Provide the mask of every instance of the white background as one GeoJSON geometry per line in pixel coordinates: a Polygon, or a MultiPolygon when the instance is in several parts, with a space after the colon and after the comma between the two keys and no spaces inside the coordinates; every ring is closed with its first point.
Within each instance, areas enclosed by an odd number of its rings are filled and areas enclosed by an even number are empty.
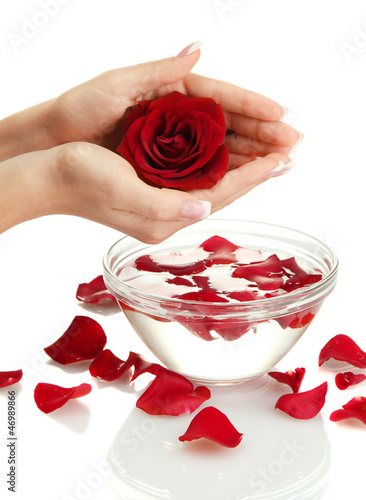
{"type": "MultiPolygon", "coordinates": [[[[332,479],[324,500],[361,497],[364,491],[364,453],[366,442],[366,427],[357,421],[336,424],[329,421],[329,414],[357,394],[366,395],[366,383],[341,393],[334,385],[335,372],[317,368],[317,357],[320,349],[329,338],[339,333],[349,334],[366,350],[364,289],[365,273],[365,167],[366,9],[362,0],[221,0],[103,0],[54,0],[55,10],[52,17],[46,14],[41,0],[1,1],[0,8],[0,48],[1,54],[0,113],[2,117],[47,99],[107,69],[174,55],[194,40],[203,40],[202,57],[193,71],[212,77],[229,81],[269,96],[289,108],[288,121],[305,135],[305,140],[294,154],[297,164],[291,174],[268,181],[216,216],[264,221],[293,227],[319,237],[334,249],[340,258],[340,273],[337,287],[302,340],[278,367],[285,369],[305,366],[308,370],[303,389],[309,389],[325,380],[329,380],[329,394],[322,414],[332,447],[332,479]],[[22,36],[29,22],[36,27],[32,37],[18,45],[14,43],[14,35],[22,36]]],[[[42,356],[42,349],[63,332],[76,314],[86,314],[98,319],[108,335],[108,346],[123,358],[132,349],[145,352],[121,314],[103,315],[83,309],[75,301],[77,283],[88,281],[101,273],[101,257],[120,234],[91,222],[64,216],[52,216],[20,225],[0,235],[0,370],[24,369],[25,377],[17,387],[18,497],[61,500],[83,498],[110,500],[114,499],[99,471],[111,442],[134,404],[135,395],[122,384],[105,387],[91,380],[85,366],[61,369],[42,356]],[[40,381],[72,386],[82,382],[91,382],[94,389],[90,395],[50,415],[41,414],[33,402],[33,388],[40,381]],[[101,477],[83,496],[77,488],[92,478],[101,477]]],[[[0,497],[6,497],[6,407],[7,389],[0,392],[0,497]]]]}

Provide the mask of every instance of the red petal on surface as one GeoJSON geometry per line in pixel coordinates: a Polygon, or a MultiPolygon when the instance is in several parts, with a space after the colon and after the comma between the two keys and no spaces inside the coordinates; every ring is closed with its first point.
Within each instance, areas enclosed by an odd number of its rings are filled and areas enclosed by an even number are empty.
{"type": "Polygon", "coordinates": [[[190,275],[199,273],[205,270],[211,264],[207,261],[202,260],[194,262],[189,264],[179,265],[164,265],[156,263],[150,255],[143,255],[135,260],[135,265],[136,269],[140,271],[155,272],[167,272],[173,275],[178,276],[190,275]]]}
{"type": "Polygon", "coordinates": [[[275,408],[281,410],[291,416],[298,419],[310,419],[316,416],[324,406],[328,387],[327,381],[323,383],[323,384],[309,391],[299,393],[286,394],[280,397],[277,402],[275,408]]]}
{"type": "Polygon", "coordinates": [[[335,380],[336,385],[340,390],[344,390],[348,388],[349,386],[354,385],[355,385],[362,382],[366,379],[366,375],[362,374],[355,374],[351,372],[343,372],[345,373],[340,373],[336,375],[335,380]]]}
{"type": "Polygon", "coordinates": [[[264,261],[243,265],[235,269],[231,276],[238,278],[243,278],[249,281],[255,282],[260,290],[277,290],[283,283],[282,270],[279,259],[276,255],[272,255],[264,261]]]}
{"type": "Polygon", "coordinates": [[[78,286],[76,294],[76,298],[80,301],[85,303],[94,304],[100,304],[102,300],[111,301],[118,303],[116,299],[110,291],[106,288],[102,274],[88,283],[83,283],[78,286]]]}
{"type": "Polygon", "coordinates": [[[220,236],[216,235],[203,242],[200,246],[206,251],[210,253],[209,259],[213,261],[214,264],[228,264],[233,263],[238,261],[234,254],[235,250],[239,247],[228,240],[220,236]]]}
{"type": "Polygon", "coordinates": [[[270,372],[267,374],[278,382],[286,384],[290,386],[294,393],[298,393],[303,379],[305,375],[305,368],[301,367],[302,368],[296,368],[295,371],[289,370],[286,372],[270,372]]]}
{"type": "Polygon", "coordinates": [[[204,250],[208,252],[216,254],[229,253],[233,253],[239,247],[228,240],[218,235],[214,235],[203,242],[200,246],[204,250]]]}
{"type": "Polygon", "coordinates": [[[91,376],[98,378],[105,381],[113,381],[121,377],[125,370],[123,368],[125,362],[113,354],[111,350],[106,349],[96,356],[90,365],[89,370],[91,376]]]}
{"type": "Polygon", "coordinates": [[[12,385],[20,381],[23,375],[23,373],[21,369],[20,370],[12,371],[6,371],[0,372],[0,388],[12,385]]]}
{"type": "Polygon", "coordinates": [[[190,441],[202,438],[206,438],[226,447],[233,448],[239,445],[242,439],[243,434],[238,432],[226,415],[216,408],[214,407],[206,407],[199,412],[192,420],[185,433],[179,437],[179,441],[190,441]]]}
{"type": "Polygon", "coordinates": [[[178,276],[177,277],[169,279],[166,280],[166,283],[173,284],[179,286],[184,286],[195,287],[195,284],[191,281],[189,279],[178,276]]]}
{"type": "Polygon", "coordinates": [[[194,389],[192,383],[183,376],[169,370],[160,368],[154,380],[151,384],[140,397],[136,403],[136,406],[151,415],[168,415],[177,416],[184,413],[191,413],[197,409],[203,402],[210,398],[211,394],[207,387],[201,386],[194,389]]]}
{"type": "Polygon", "coordinates": [[[357,396],[344,405],[342,405],[342,409],[337,410],[331,413],[330,418],[331,421],[335,422],[346,419],[353,418],[358,419],[366,425],[366,397],[357,396]]]}
{"type": "Polygon", "coordinates": [[[309,274],[302,269],[297,263],[293,256],[292,258],[281,260],[281,264],[286,274],[290,278],[280,287],[283,289],[288,292],[289,292],[301,287],[313,284],[321,280],[323,276],[320,274],[309,274]]]}
{"type": "Polygon", "coordinates": [[[39,409],[45,413],[49,413],[63,406],[67,401],[87,395],[91,392],[92,388],[90,384],[83,383],[76,387],[66,388],[51,384],[45,383],[38,383],[36,387],[35,386],[34,397],[35,401],[39,409]]]}
{"type": "Polygon", "coordinates": [[[85,316],[76,316],[64,334],[51,345],[44,349],[47,355],[55,361],[62,364],[69,364],[83,360],[95,358],[103,349],[106,343],[107,339],[103,329],[95,320],[85,316]]]}
{"type": "Polygon", "coordinates": [[[366,354],[348,335],[339,334],[329,340],[321,350],[319,356],[319,367],[326,361],[332,358],[339,361],[344,361],[359,368],[366,368],[366,354]]]}
{"type": "Polygon", "coordinates": [[[147,361],[143,356],[134,352],[130,352],[128,359],[126,361],[126,366],[129,368],[134,367],[134,372],[131,378],[131,382],[135,380],[140,375],[147,372],[151,374],[156,375],[160,369],[164,369],[160,364],[147,361]]]}

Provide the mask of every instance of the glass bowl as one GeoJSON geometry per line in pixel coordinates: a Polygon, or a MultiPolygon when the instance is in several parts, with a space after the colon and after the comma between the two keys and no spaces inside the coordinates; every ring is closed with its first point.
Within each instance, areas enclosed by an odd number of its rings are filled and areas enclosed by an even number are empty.
{"type": "Polygon", "coordinates": [[[326,298],[335,286],[338,269],[338,259],[331,249],[318,239],[293,229],[265,223],[236,220],[221,220],[207,219],[181,230],[160,244],[149,245],[127,236],[116,242],[105,255],[103,261],[104,280],[107,287],[116,298],[132,327],[150,350],[166,367],[200,383],[211,384],[234,384],[255,378],[271,370],[297,342],[309,326],[326,298]],[[275,253],[280,259],[295,258],[298,265],[307,272],[323,274],[319,282],[276,296],[267,296],[257,300],[225,302],[206,302],[170,297],[161,295],[159,284],[154,285],[154,273],[150,273],[152,281],[146,290],[138,288],[122,277],[121,270],[141,256],[148,255],[167,255],[173,252],[187,254],[213,235],[221,236],[238,246],[260,252],[264,257],[275,253]]]}

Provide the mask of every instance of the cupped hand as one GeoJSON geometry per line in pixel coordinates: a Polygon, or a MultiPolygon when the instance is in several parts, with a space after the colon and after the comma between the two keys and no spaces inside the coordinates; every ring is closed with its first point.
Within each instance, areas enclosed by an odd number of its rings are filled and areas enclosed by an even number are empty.
{"type": "Polygon", "coordinates": [[[289,162],[288,155],[281,153],[271,153],[267,157],[247,163],[230,171],[211,189],[187,191],[153,187],[139,179],[133,167],[123,158],[103,147],[89,143],[77,142],[63,145],[48,151],[54,158],[50,184],[54,186],[52,195],[49,199],[55,204],[54,213],[62,213],[83,217],[113,228],[147,243],[159,243],[180,229],[201,219],[216,211],[226,206],[268,178],[274,170],[289,162]]]}
{"type": "Polygon", "coordinates": [[[284,111],[282,107],[272,100],[254,92],[240,88],[232,84],[191,73],[190,71],[199,59],[200,51],[182,57],[178,56],[128,67],[111,70],[67,91],[55,100],[51,108],[50,129],[55,144],[79,141],[91,142],[115,150],[121,140],[121,123],[127,108],[137,104],[139,100],[154,99],[176,90],[192,97],[211,97],[223,107],[228,133],[225,141],[230,153],[229,168],[235,168],[258,157],[263,157],[274,152],[288,154],[300,135],[290,126],[280,121],[284,111]]]}

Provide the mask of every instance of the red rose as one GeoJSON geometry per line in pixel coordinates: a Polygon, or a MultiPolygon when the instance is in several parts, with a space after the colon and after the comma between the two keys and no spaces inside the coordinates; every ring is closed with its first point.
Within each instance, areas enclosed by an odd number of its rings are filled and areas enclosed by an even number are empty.
{"type": "Polygon", "coordinates": [[[191,98],[179,92],[174,92],[159,99],[140,101],[138,105],[129,109],[123,123],[123,139],[117,150],[135,169],[140,178],[149,184],[161,187],[177,188],[183,190],[209,188],[215,185],[225,174],[228,168],[228,151],[223,142],[226,130],[224,114],[220,105],[210,98],[191,98]]]}

